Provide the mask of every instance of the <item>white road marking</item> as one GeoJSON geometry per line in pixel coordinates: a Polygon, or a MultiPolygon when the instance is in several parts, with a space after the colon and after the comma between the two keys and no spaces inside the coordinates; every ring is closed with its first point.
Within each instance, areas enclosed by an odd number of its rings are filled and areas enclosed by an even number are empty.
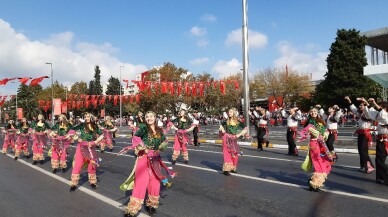
{"type": "MultiPolygon", "coordinates": [[[[96,192],[81,186],[80,185],[77,189],[93,197],[110,205],[114,207],[124,211],[123,205],[122,204],[103,195],[96,193],[96,192]]],[[[46,170],[39,167],[35,166],[30,163],[29,163],[24,160],[18,159],[17,162],[19,162],[42,173],[63,183],[70,186],[70,181],[66,179],[47,171],[46,170]]],[[[140,212],[139,217],[148,217],[150,216],[143,213],[141,213],[140,212]]],[[[6,155],[14,159],[14,156],[10,154],[6,155]]]]}

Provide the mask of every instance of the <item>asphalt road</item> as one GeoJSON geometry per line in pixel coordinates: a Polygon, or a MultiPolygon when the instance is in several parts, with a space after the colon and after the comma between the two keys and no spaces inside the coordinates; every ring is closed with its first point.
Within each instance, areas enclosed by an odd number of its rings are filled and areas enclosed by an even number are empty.
{"type": "MultiPolygon", "coordinates": [[[[308,174],[304,173],[300,168],[306,154],[303,150],[298,157],[286,156],[286,150],[270,149],[261,152],[249,147],[243,148],[244,154],[239,160],[238,173],[228,177],[221,174],[223,160],[221,146],[212,144],[202,144],[198,147],[190,147],[189,153],[190,159],[190,164],[186,166],[181,158],[173,168],[179,174],[173,180],[173,188],[167,189],[162,186],[160,201],[160,206],[157,211],[157,216],[191,217],[204,216],[214,217],[255,216],[384,216],[388,205],[388,190],[387,186],[375,184],[375,173],[367,174],[358,172],[359,157],[355,154],[339,154],[339,162],[335,165],[327,180],[324,192],[316,193],[307,190],[307,184],[308,174]]],[[[84,169],[80,182],[81,188],[73,193],[69,192],[68,180],[70,179],[71,169],[53,176],[67,181],[60,181],[50,176],[51,168],[49,159],[42,165],[31,166],[32,159],[22,158],[15,162],[9,155],[0,155],[0,191],[1,197],[0,204],[1,216],[37,216],[122,216],[124,207],[129,200],[130,192],[123,192],[119,190],[119,186],[127,177],[133,168],[135,160],[132,153],[120,156],[116,154],[123,147],[130,144],[130,140],[126,138],[118,138],[113,153],[106,152],[99,155],[102,160],[101,165],[98,169],[98,188],[92,191],[88,184],[86,171],[84,169]]],[[[161,155],[167,166],[172,166],[170,163],[172,151],[170,141],[170,148],[161,155]]],[[[74,155],[74,147],[70,147],[69,163],[74,155]]]]}

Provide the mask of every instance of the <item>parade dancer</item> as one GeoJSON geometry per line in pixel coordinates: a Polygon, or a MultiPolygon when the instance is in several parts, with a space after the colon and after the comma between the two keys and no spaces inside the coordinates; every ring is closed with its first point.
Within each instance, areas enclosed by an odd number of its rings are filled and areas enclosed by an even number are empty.
{"type": "Polygon", "coordinates": [[[375,160],[376,168],[376,183],[388,185],[388,165],[386,161],[388,150],[388,102],[383,102],[379,106],[372,97],[369,100],[376,110],[371,107],[371,117],[378,122],[377,130],[378,134],[376,141],[376,156],[375,160]]]}
{"type": "Polygon", "coordinates": [[[199,123],[200,117],[199,113],[195,112],[192,116],[193,124],[195,124],[196,125],[193,130],[193,138],[194,146],[199,146],[200,144],[200,143],[198,139],[198,134],[200,129],[199,128],[199,123]]]}
{"type": "Polygon", "coordinates": [[[3,129],[3,133],[5,133],[4,144],[3,143],[2,153],[4,154],[8,153],[7,152],[8,147],[12,148],[14,154],[15,152],[15,145],[16,133],[17,129],[13,120],[9,120],[8,123],[8,124],[4,130],[3,129]]]}
{"type": "Polygon", "coordinates": [[[325,140],[327,139],[328,133],[326,129],[324,120],[318,116],[318,109],[312,108],[309,113],[309,117],[305,125],[305,127],[300,133],[302,137],[298,142],[302,141],[307,138],[308,135],[310,135],[309,150],[305,161],[302,165],[302,167],[306,172],[310,170],[312,165],[315,170],[308,182],[309,186],[309,190],[319,192],[321,187],[323,187],[325,181],[327,177],[331,170],[331,165],[332,157],[329,150],[325,144],[325,140]]]}
{"type": "Polygon", "coordinates": [[[92,188],[96,190],[97,184],[96,186],[97,181],[96,170],[99,163],[99,159],[97,154],[95,150],[96,144],[98,144],[104,137],[101,131],[95,123],[94,118],[90,113],[86,113],[84,117],[85,122],[71,128],[74,130],[80,131],[80,137],[78,138],[78,142],[75,154],[73,159],[74,163],[72,172],[70,186],[71,184],[70,192],[75,191],[78,184],[82,167],[85,163],[88,164],[88,176],[89,182],[92,188]]]}
{"type": "Polygon", "coordinates": [[[234,108],[228,109],[228,118],[221,124],[219,129],[222,134],[222,145],[224,161],[222,170],[224,175],[230,176],[230,172],[236,173],[237,169],[238,160],[238,156],[240,153],[240,149],[237,141],[240,137],[245,135],[248,132],[244,124],[238,120],[238,111],[234,108]]]}
{"type": "Polygon", "coordinates": [[[117,128],[112,122],[112,117],[110,116],[106,116],[104,121],[101,125],[104,136],[104,138],[101,142],[100,148],[102,154],[105,150],[105,146],[109,146],[108,147],[111,153],[113,150],[113,132],[114,134],[117,130],[117,128]]]}
{"type": "MultiPolygon", "coordinates": [[[[161,181],[165,179],[165,177],[161,172],[161,166],[165,166],[161,160],[159,152],[164,150],[167,146],[167,142],[162,129],[157,126],[155,112],[150,111],[145,114],[146,125],[141,125],[134,137],[133,145],[122,150],[120,154],[130,149],[135,149],[135,153],[137,157],[135,165],[130,175],[124,183],[120,187],[121,190],[126,191],[132,189],[132,195],[125,211],[126,215],[124,216],[134,216],[141,210],[145,197],[146,192],[148,193],[148,197],[146,201],[146,210],[151,214],[155,214],[159,204],[160,188],[161,181]]],[[[171,177],[175,176],[172,171],[168,171],[171,177]]]]}
{"type": "Polygon", "coordinates": [[[351,111],[356,115],[358,119],[359,129],[354,133],[358,135],[358,142],[357,142],[360,159],[360,167],[359,171],[366,173],[371,173],[375,170],[372,162],[369,156],[368,151],[369,147],[373,145],[372,137],[370,132],[371,122],[371,118],[369,112],[369,107],[368,109],[369,103],[363,98],[357,98],[358,101],[360,101],[359,109],[353,104],[348,96],[346,96],[345,99],[350,105],[351,111]]]}
{"type": "Polygon", "coordinates": [[[268,130],[267,123],[270,118],[270,113],[263,108],[260,107],[254,111],[253,114],[254,114],[257,127],[257,134],[258,148],[261,152],[263,149],[263,144],[267,144],[266,145],[267,148],[269,145],[269,141],[263,137],[267,134],[268,134],[268,130]]]}
{"type": "Polygon", "coordinates": [[[287,113],[285,110],[281,110],[281,113],[283,117],[287,119],[287,132],[286,137],[288,144],[288,155],[294,156],[298,156],[298,150],[296,145],[295,142],[297,131],[298,121],[301,120],[302,116],[301,112],[297,107],[293,107],[295,108],[291,108],[287,113]]]}
{"type": "Polygon", "coordinates": [[[30,134],[31,130],[26,118],[22,118],[21,121],[22,122],[18,125],[17,126],[18,132],[17,130],[18,137],[17,135],[15,150],[16,148],[14,160],[17,160],[19,156],[22,150],[26,158],[29,158],[28,142],[29,142],[30,134]]]}
{"type": "Polygon", "coordinates": [[[333,163],[337,161],[338,159],[338,157],[336,153],[335,152],[333,144],[337,140],[338,134],[338,122],[339,122],[342,115],[342,113],[339,108],[338,105],[334,105],[334,106],[328,108],[327,123],[327,129],[329,133],[328,140],[327,138],[326,144],[333,157],[333,163]]]}
{"type": "Polygon", "coordinates": [[[52,133],[50,133],[50,135],[52,139],[52,148],[51,161],[52,171],[55,175],[59,167],[64,173],[66,171],[67,165],[67,149],[69,146],[71,142],[71,140],[68,135],[71,135],[71,128],[72,126],[68,121],[65,115],[61,114],[58,118],[58,122],[54,125],[52,129],[52,133]]]}
{"type": "Polygon", "coordinates": [[[196,125],[192,124],[192,122],[190,118],[186,115],[186,110],[182,109],[179,113],[179,116],[175,119],[170,122],[174,123],[177,123],[177,126],[173,125],[170,125],[172,129],[176,130],[174,141],[172,160],[172,164],[175,165],[176,161],[180,154],[181,149],[185,165],[189,163],[189,157],[187,148],[187,144],[192,142],[189,136],[188,132],[192,131],[196,125]]]}
{"type": "Polygon", "coordinates": [[[31,127],[33,130],[33,144],[32,148],[33,152],[33,165],[37,164],[38,161],[40,161],[40,165],[44,163],[44,149],[46,145],[47,133],[49,129],[50,131],[50,126],[45,122],[43,114],[39,114],[38,117],[38,121],[36,122],[32,122],[31,127]]]}

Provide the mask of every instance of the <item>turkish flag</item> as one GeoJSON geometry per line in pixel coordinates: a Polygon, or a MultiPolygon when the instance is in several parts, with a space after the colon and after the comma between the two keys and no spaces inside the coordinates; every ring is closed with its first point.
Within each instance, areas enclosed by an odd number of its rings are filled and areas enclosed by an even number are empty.
{"type": "Polygon", "coordinates": [[[235,88],[236,90],[239,89],[239,82],[236,80],[234,80],[235,88]]]}
{"type": "Polygon", "coordinates": [[[161,92],[163,93],[167,93],[168,89],[167,84],[167,82],[161,82],[162,87],[161,88],[161,92]]]}
{"type": "Polygon", "coordinates": [[[23,84],[24,85],[31,79],[33,78],[30,77],[26,77],[22,78],[18,78],[19,82],[23,84]]]}
{"type": "Polygon", "coordinates": [[[170,95],[174,95],[174,82],[168,82],[170,93],[170,95]]]}
{"type": "Polygon", "coordinates": [[[204,82],[199,82],[199,92],[201,97],[203,97],[204,87],[205,87],[204,82]]]}
{"type": "Polygon", "coordinates": [[[196,87],[197,83],[196,82],[192,82],[192,95],[195,96],[197,95],[197,88],[196,87]]]}
{"type": "Polygon", "coordinates": [[[32,80],[31,81],[30,86],[35,86],[39,84],[43,79],[48,78],[50,77],[46,76],[43,76],[41,77],[36,78],[32,80]]]}
{"type": "Polygon", "coordinates": [[[1,80],[0,81],[0,85],[6,85],[8,82],[13,80],[17,78],[6,78],[1,80]]]}
{"type": "Polygon", "coordinates": [[[64,114],[68,113],[67,112],[67,102],[62,102],[61,108],[61,112],[64,114]]]}
{"type": "Polygon", "coordinates": [[[135,99],[136,97],[136,103],[139,103],[140,101],[140,94],[136,94],[135,99]]]}
{"type": "Polygon", "coordinates": [[[186,94],[187,95],[191,94],[190,93],[189,86],[189,82],[184,82],[184,86],[186,94]]]}
{"type": "Polygon", "coordinates": [[[220,83],[220,89],[223,96],[224,94],[225,96],[226,92],[225,82],[221,80],[220,83]]]}
{"type": "Polygon", "coordinates": [[[130,95],[130,102],[132,105],[134,97],[133,95],[130,95]]]}
{"type": "Polygon", "coordinates": [[[17,108],[17,116],[19,120],[23,118],[23,108],[17,108]]]}
{"type": "Polygon", "coordinates": [[[114,103],[113,101],[114,106],[117,106],[118,97],[120,97],[118,95],[114,95],[114,103]]]}
{"type": "Polygon", "coordinates": [[[216,88],[217,86],[217,81],[213,81],[212,84],[213,82],[213,87],[216,88]]]}
{"type": "Polygon", "coordinates": [[[129,80],[125,79],[123,79],[123,82],[127,83],[126,84],[126,89],[128,89],[128,84],[129,80]]]}

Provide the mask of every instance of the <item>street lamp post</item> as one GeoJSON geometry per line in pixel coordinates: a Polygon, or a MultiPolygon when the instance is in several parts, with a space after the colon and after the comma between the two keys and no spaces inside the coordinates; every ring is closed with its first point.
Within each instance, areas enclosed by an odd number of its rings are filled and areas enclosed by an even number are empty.
{"type": "Polygon", "coordinates": [[[248,37],[247,10],[247,0],[243,0],[242,2],[243,16],[242,37],[243,53],[243,83],[244,91],[243,89],[244,106],[244,110],[245,123],[248,131],[247,132],[250,136],[250,125],[249,127],[250,119],[249,111],[250,103],[249,94],[248,73],[248,64],[249,66],[248,57],[248,37]]]}
{"type": "Polygon", "coordinates": [[[120,81],[119,79],[120,85],[120,122],[119,120],[120,124],[120,127],[122,127],[122,92],[121,77],[121,68],[125,66],[120,66],[120,79],[119,77],[120,81]]]}
{"type": "Polygon", "coordinates": [[[54,88],[53,85],[53,70],[52,63],[45,62],[47,63],[45,64],[49,64],[51,68],[51,82],[52,98],[52,112],[51,117],[52,121],[52,125],[54,125],[54,107],[53,88],[54,88]]]}

